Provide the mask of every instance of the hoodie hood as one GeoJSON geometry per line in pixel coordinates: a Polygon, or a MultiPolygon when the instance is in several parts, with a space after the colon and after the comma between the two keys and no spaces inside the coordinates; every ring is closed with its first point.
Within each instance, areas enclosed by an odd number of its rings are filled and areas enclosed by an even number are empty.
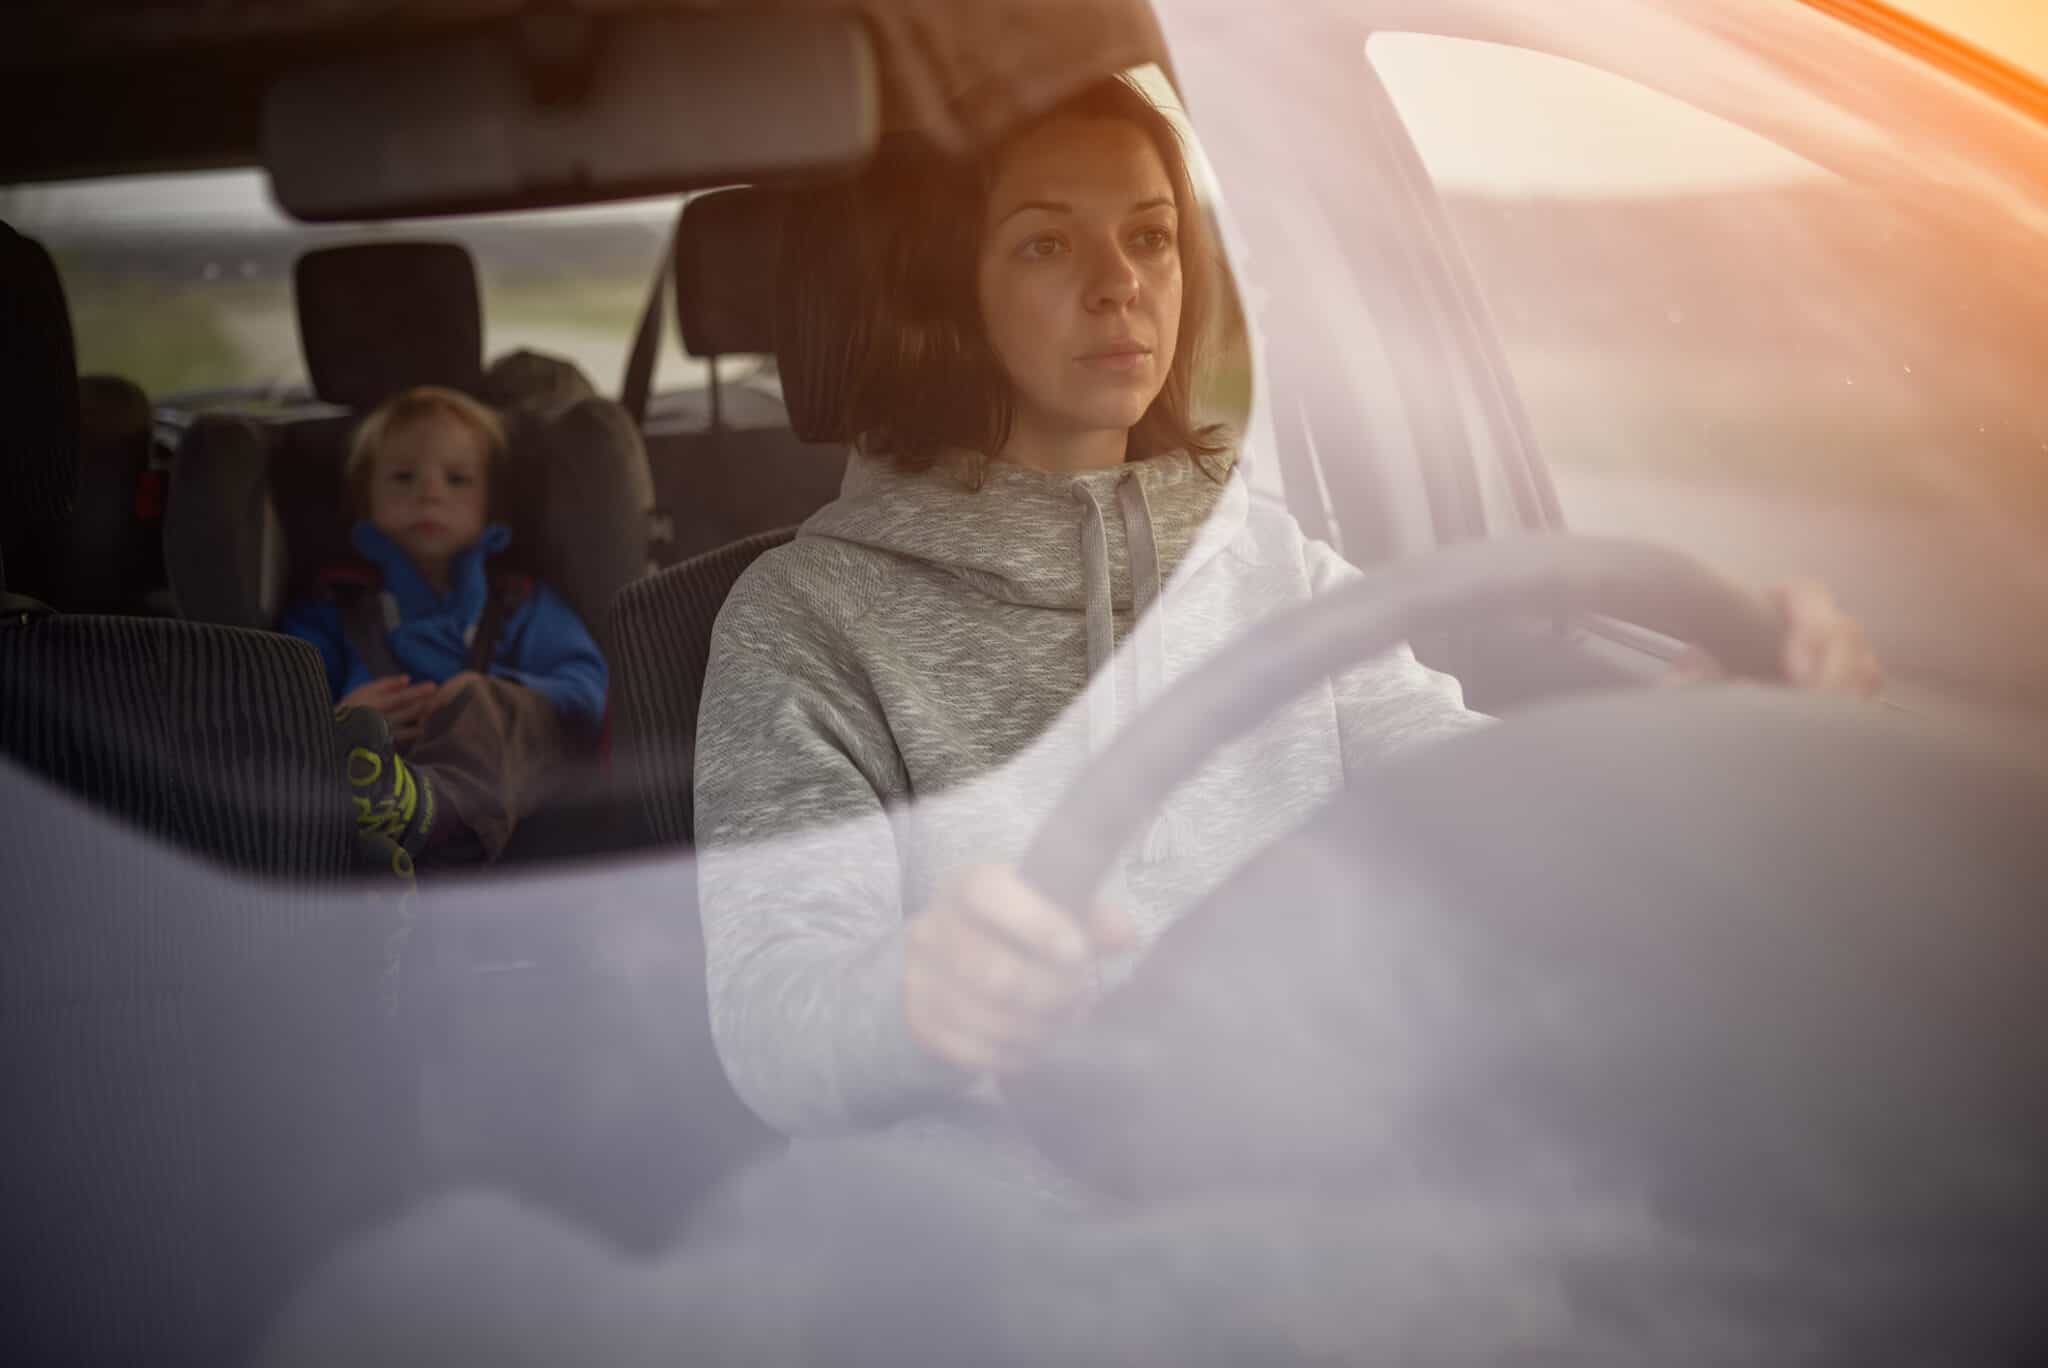
{"type": "MultiPolygon", "coordinates": [[[[876,458],[857,453],[851,458],[841,497],[804,523],[801,535],[850,543],[940,571],[957,584],[961,599],[984,599],[1077,614],[1085,621],[1086,679],[1083,701],[1090,752],[1099,751],[1116,731],[1121,716],[1149,703],[1167,684],[1170,623],[1166,587],[1212,559],[1243,530],[1249,509],[1244,480],[1236,473],[1219,485],[1184,452],[1080,473],[1055,473],[990,461],[982,488],[971,489],[952,468],[905,474],[876,458]],[[1120,615],[1134,627],[1129,700],[1120,708],[1112,663],[1120,615]]],[[[1147,842],[1154,851],[1170,849],[1170,823],[1147,842]]]]}
{"type": "Polygon", "coordinates": [[[1240,478],[1219,484],[1181,453],[1094,471],[1060,475],[1002,462],[989,462],[983,487],[971,490],[951,469],[901,473],[881,459],[856,453],[850,460],[840,498],[806,521],[801,533],[869,547],[943,571],[977,593],[1006,602],[1081,612],[1105,595],[1114,612],[1142,610],[1146,598],[1147,544],[1160,582],[1199,564],[1225,545],[1244,523],[1247,503],[1240,478]],[[1100,564],[1089,549],[1100,529],[1100,564]],[[1134,581],[1133,546],[1139,552],[1134,581]]]}

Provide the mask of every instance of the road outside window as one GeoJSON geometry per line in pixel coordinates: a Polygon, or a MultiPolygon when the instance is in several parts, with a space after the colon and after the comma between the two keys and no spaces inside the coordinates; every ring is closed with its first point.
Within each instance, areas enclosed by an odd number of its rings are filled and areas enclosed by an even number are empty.
{"type": "Polygon", "coordinates": [[[1878,188],[1853,185],[1757,134],[1614,75],[1543,53],[1430,35],[1378,34],[1366,48],[1444,200],[1502,341],[1568,521],[1576,529],[1661,539],[1753,582],[1819,576],[1863,619],[1903,689],[2000,709],[2041,709],[2048,680],[2048,496],[2048,391],[2040,362],[2048,335],[2048,251],[1989,250],[1957,229],[1907,214],[1878,188]]]}

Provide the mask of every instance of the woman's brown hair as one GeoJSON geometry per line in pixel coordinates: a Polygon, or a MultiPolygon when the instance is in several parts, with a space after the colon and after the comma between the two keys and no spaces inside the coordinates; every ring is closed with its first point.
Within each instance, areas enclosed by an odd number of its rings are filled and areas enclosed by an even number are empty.
{"type": "Polygon", "coordinates": [[[1208,350],[1220,270],[1178,130],[1163,112],[1129,79],[1119,76],[1098,81],[1034,118],[971,160],[951,160],[932,150],[890,157],[868,174],[861,198],[872,218],[862,226],[876,345],[853,402],[859,448],[905,470],[925,471],[958,453],[967,454],[966,482],[979,486],[986,463],[1007,442],[1013,420],[1012,384],[990,344],[980,315],[977,271],[988,194],[1011,144],[1056,117],[1113,118],[1136,125],[1152,143],[1171,182],[1178,212],[1183,296],[1175,355],[1162,388],[1130,434],[1128,461],[1185,451],[1218,482],[1228,475],[1231,435],[1223,425],[1200,425],[1193,417],[1194,387],[1208,350]]]}

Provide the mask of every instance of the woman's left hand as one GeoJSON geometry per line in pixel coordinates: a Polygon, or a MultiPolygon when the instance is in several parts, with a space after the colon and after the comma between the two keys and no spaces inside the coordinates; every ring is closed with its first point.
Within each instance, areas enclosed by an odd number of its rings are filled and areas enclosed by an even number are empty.
{"type": "MultiPolygon", "coordinates": [[[[1781,663],[1786,681],[1795,687],[1863,698],[1874,696],[1883,684],[1883,673],[1859,622],[1845,613],[1825,586],[1813,581],[1795,581],[1766,591],[1783,624],[1781,663]]],[[[1707,653],[1690,647],[1674,663],[1664,682],[1671,684],[1690,684],[1724,678],[1726,673],[1707,653]]]]}

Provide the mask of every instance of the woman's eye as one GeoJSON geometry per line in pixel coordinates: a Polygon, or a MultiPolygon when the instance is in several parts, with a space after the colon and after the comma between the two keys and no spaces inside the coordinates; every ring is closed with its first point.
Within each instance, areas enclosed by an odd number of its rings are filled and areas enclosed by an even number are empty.
{"type": "Polygon", "coordinates": [[[1172,247],[1174,240],[1171,230],[1163,227],[1152,227],[1141,230],[1136,237],[1136,242],[1143,251],[1162,252],[1172,247]]]}
{"type": "Polygon", "coordinates": [[[463,472],[455,472],[448,477],[448,483],[452,486],[459,487],[466,486],[472,482],[473,476],[463,472]]]}
{"type": "Polygon", "coordinates": [[[1063,249],[1063,244],[1057,236],[1049,234],[1042,234],[1031,238],[1022,243],[1019,250],[1021,255],[1028,259],[1046,259],[1056,255],[1063,249]]]}
{"type": "Polygon", "coordinates": [[[393,482],[399,484],[410,484],[413,479],[413,472],[409,470],[397,470],[392,472],[390,477],[393,482]]]}

